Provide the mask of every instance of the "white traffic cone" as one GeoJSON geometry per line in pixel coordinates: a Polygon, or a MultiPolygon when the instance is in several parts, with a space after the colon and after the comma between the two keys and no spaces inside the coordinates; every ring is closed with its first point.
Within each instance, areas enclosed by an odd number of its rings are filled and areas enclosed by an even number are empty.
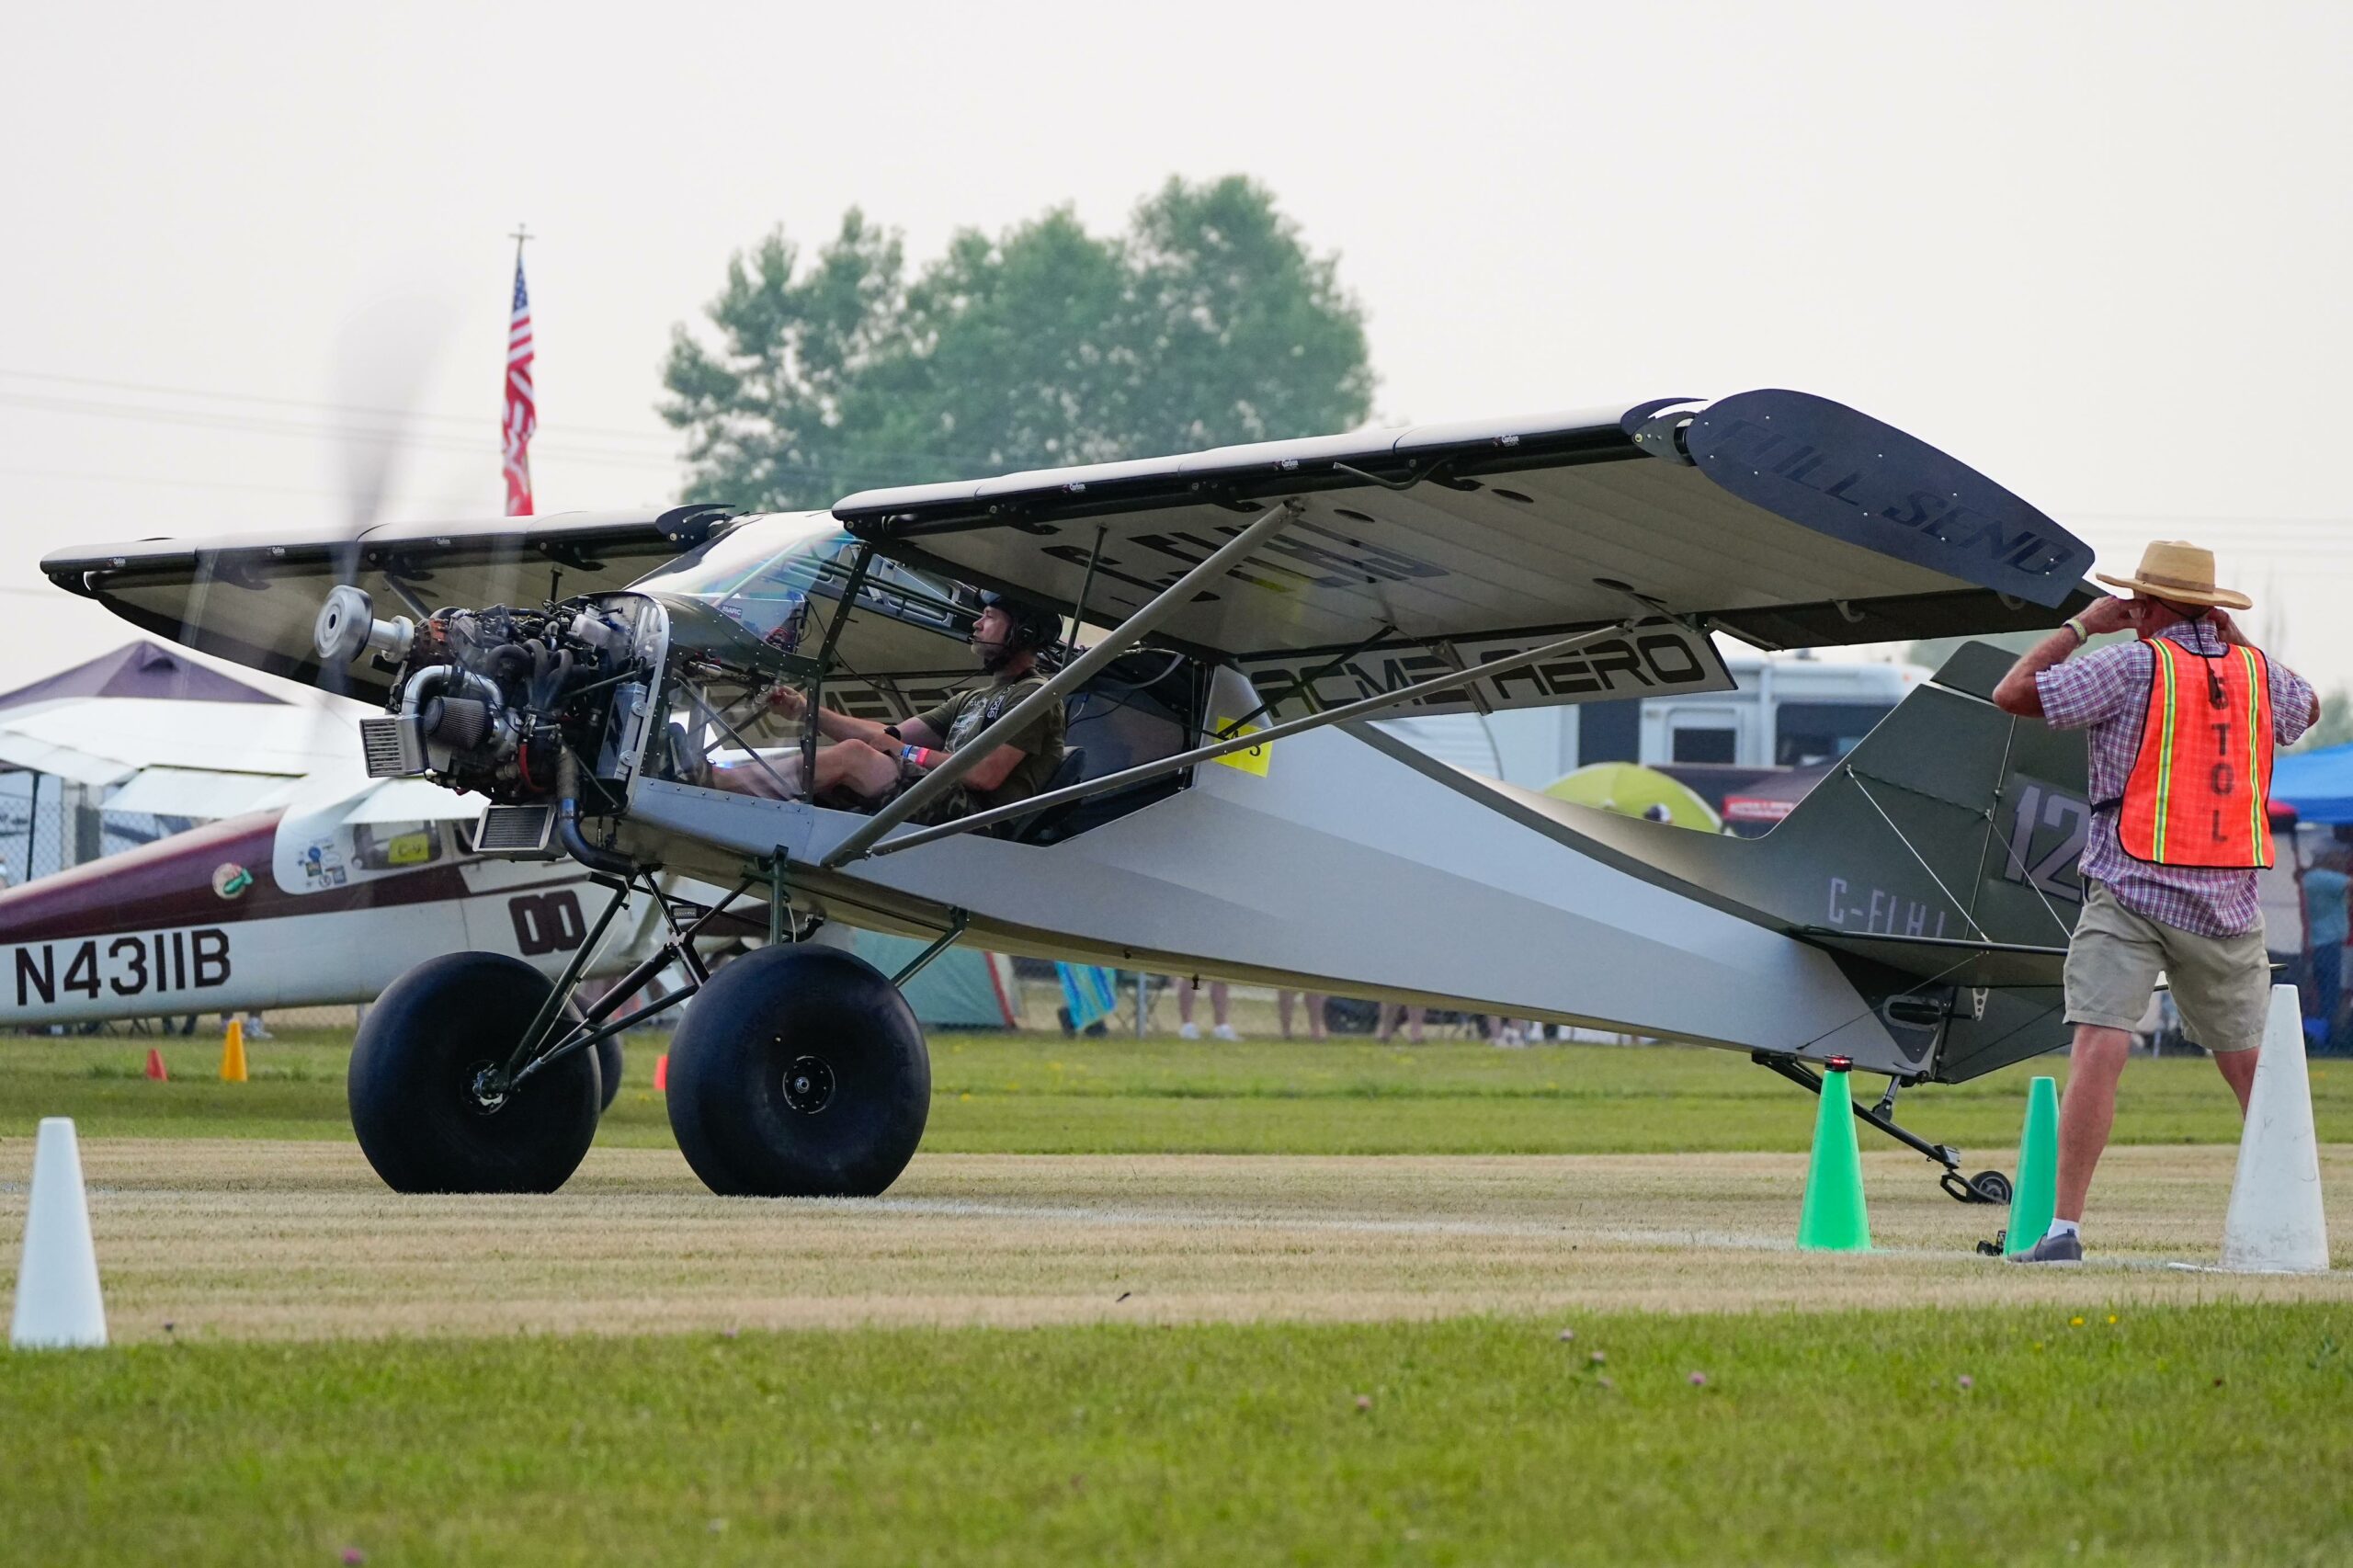
{"type": "Polygon", "coordinates": [[[108,1343],[103,1304],[74,1124],[70,1119],[46,1118],[40,1123],[10,1341],[16,1348],[102,1347],[108,1343]]]}
{"type": "Polygon", "coordinates": [[[2230,1272],[2326,1272],[2329,1260],[2317,1149],[2298,994],[2292,985],[2273,987],[2263,1046],[2253,1085],[2223,1238],[2221,1267],[2230,1272]]]}

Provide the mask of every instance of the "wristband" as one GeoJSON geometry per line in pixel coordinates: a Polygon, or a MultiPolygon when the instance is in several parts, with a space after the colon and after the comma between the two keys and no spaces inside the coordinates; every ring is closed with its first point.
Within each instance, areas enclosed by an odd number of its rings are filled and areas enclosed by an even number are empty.
{"type": "Polygon", "coordinates": [[[2089,634],[2080,617],[2070,617],[2063,623],[2065,628],[2074,631],[2077,638],[2079,645],[2087,643],[2089,634]]]}
{"type": "Polygon", "coordinates": [[[936,753],[927,748],[911,744],[903,747],[900,754],[903,763],[910,764],[920,769],[928,767],[936,753]]]}

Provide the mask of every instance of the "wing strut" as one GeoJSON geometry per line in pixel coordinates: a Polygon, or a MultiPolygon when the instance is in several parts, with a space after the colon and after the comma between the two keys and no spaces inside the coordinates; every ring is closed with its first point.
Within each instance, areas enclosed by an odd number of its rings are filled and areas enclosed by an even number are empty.
{"type": "Polygon", "coordinates": [[[1600,640],[1631,632],[1636,624],[1631,620],[1589,631],[1471,668],[1448,672],[1419,683],[1243,734],[1232,735],[1182,753],[925,828],[870,849],[870,855],[880,857],[1031,813],[1064,801],[1107,793],[1302,732],[1361,717],[1431,694],[1528,665],[1600,640]]]}
{"type": "Polygon", "coordinates": [[[1290,497],[1266,511],[1114,629],[1102,641],[1074,660],[1038,689],[949,755],[948,758],[842,841],[820,864],[829,869],[861,857],[884,835],[938,800],[1007,737],[1018,733],[1051,703],[1057,703],[1187,604],[1199,589],[1215,581],[1266,538],[1293,519],[1302,509],[1301,501],[1290,497]]]}

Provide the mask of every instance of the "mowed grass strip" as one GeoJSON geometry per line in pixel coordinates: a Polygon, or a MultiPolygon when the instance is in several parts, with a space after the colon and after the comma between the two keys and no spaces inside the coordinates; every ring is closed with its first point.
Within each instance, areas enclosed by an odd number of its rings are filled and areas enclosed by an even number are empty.
{"type": "MultiPolygon", "coordinates": [[[[1682,1047],[1543,1046],[1506,1051],[1470,1040],[1382,1046],[1361,1040],[1229,1043],[949,1034],[933,1039],[934,1101],[925,1148],[935,1153],[1542,1153],[1790,1151],[1806,1148],[1813,1124],[1811,1099],[1734,1052],[1682,1047]]],[[[21,1039],[0,1041],[0,1131],[28,1131],[40,1115],[74,1116],[85,1136],[349,1139],[344,1085],[349,1031],[309,1031],[250,1047],[252,1082],[218,1083],[218,1039],[21,1039]],[[173,1077],[158,1085],[139,1075],[148,1045],[159,1043],[173,1077]]],[[[2117,1141],[2140,1143],[2235,1142],[2236,1110],[2207,1060],[2135,1061],[2125,1077],[2117,1141]]],[[[2066,1072],[2063,1059],[2045,1058],[1959,1086],[1928,1086],[1906,1094],[1898,1114],[1919,1131],[1993,1165],[2016,1145],[2029,1076],[2066,1072]]],[[[651,1075],[664,1036],[631,1038],[624,1088],[599,1134],[611,1146],[667,1146],[672,1136],[651,1075]]],[[[2311,1068],[2321,1141],[2353,1142],[2353,1063],[2319,1060],[2311,1068]]],[[[1875,1094],[1882,1080],[1864,1076],[1859,1092],[1875,1094]]]]}
{"type": "Polygon", "coordinates": [[[1460,1319],[1423,1324],[887,1331],[276,1346],[173,1346],[0,1358],[0,1534],[22,1562],[330,1562],[355,1550],[372,1562],[2342,1562],[2353,1527],[2353,1308],[2312,1304],[1679,1318],[1460,1319]]]}

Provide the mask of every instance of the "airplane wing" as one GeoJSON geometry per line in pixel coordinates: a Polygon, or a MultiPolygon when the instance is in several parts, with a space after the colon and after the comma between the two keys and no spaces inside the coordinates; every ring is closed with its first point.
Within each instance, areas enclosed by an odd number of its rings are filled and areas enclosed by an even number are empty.
{"type": "MultiPolygon", "coordinates": [[[[208,538],[200,541],[162,539],[60,550],[43,558],[42,570],[58,586],[96,600],[141,628],[264,671],[316,685],[321,674],[312,642],[313,620],[329,589],[347,582],[369,591],[381,616],[407,613],[403,588],[430,608],[522,603],[620,587],[702,540],[730,514],[725,506],[688,506],[660,513],[568,514],[462,523],[383,524],[353,534],[326,529],[208,538]]],[[[357,665],[333,682],[334,689],[364,700],[381,701],[390,691],[381,674],[357,665]]]]}
{"type": "Polygon", "coordinates": [[[1800,392],[1766,389],[1716,401],[1672,399],[1527,419],[1369,432],[853,494],[833,509],[852,533],[906,562],[1062,608],[1086,597],[1086,617],[1105,625],[1140,607],[1272,504],[1296,497],[1300,518],[1165,624],[1157,641],[1240,664],[1266,692],[1319,676],[1282,717],[1402,686],[1654,608],[1663,617],[1627,641],[1472,688],[1491,708],[1731,687],[1702,629],[1776,648],[1875,642],[2052,626],[2085,600],[2090,549],[2037,509],[1958,460],[1852,408],[1800,392]]]}

